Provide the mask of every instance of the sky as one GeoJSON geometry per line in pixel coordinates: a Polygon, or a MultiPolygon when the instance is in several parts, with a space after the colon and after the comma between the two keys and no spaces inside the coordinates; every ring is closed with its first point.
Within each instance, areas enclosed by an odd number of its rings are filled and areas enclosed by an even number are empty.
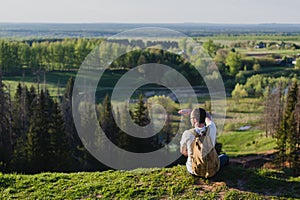
{"type": "Polygon", "coordinates": [[[104,22],[121,23],[212,23],[235,24],[281,23],[296,24],[300,24],[300,0],[146,0],[52,0],[1,0],[0,5],[0,22],[25,22],[84,23],[100,23],[104,22]]]}

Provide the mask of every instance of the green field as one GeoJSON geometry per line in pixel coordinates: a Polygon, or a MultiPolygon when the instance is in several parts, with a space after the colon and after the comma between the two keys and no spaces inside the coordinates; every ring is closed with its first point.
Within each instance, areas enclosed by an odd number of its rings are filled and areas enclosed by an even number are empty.
{"type": "Polygon", "coordinates": [[[70,77],[76,77],[77,72],[46,72],[45,75],[45,82],[44,79],[44,74],[42,73],[39,78],[34,74],[28,71],[23,75],[25,76],[3,76],[4,84],[5,84],[10,87],[11,93],[14,94],[16,90],[18,83],[20,83],[25,84],[29,89],[32,85],[37,88],[38,82],[38,78],[40,83],[40,88],[43,88],[46,82],[46,86],[52,96],[57,96],[58,92],[62,93],[64,90],[66,86],[67,82],[70,77]]]}
{"type": "MultiPolygon", "coordinates": [[[[51,96],[57,96],[58,92],[63,93],[69,79],[69,78],[73,77],[75,79],[77,75],[77,71],[49,71],[51,72],[46,72],[44,77],[44,73],[41,73],[39,80],[40,84],[40,88],[46,87],[49,91],[51,96]],[[45,80],[44,82],[44,78],[45,76],[45,80]]],[[[24,83],[27,87],[31,87],[31,85],[35,86],[37,88],[38,83],[37,85],[38,80],[37,75],[34,74],[30,72],[28,72],[23,76],[11,76],[9,75],[3,76],[4,83],[11,88],[10,89],[10,90],[13,95],[16,90],[18,83],[24,83]]],[[[108,72],[102,74],[100,82],[100,84],[105,86],[106,87],[113,87],[117,80],[121,77],[124,72],[120,71],[116,71],[112,72],[110,71],[106,71],[108,72]]]]}
{"type": "Polygon", "coordinates": [[[271,137],[265,137],[264,132],[259,130],[256,130],[252,131],[237,131],[223,134],[218,137],[218,142],[222,143],[224,145],[223,146],[222,150],[227,154],[230,156],[235,156],[233,157],[244,155],[257,154],[262,153],[266,151],[274,149],[275,145],[275,139],[271,137]]]}

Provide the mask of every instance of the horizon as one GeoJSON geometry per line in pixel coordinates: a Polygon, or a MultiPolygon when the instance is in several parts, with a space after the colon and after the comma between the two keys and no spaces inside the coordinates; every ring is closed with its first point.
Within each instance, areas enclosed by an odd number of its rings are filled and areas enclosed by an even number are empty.
{"type": "Polygon", "coordinates": [[[0,24],[130,24],[131,25],[147,24],[170,25],[169,24],[179,25],[180,24],[187,25],[191,24],[189,25],[300,25],[300,22],[296,23],[278,23],[274,22],[266,23],[228,23],[208,22],[135,22],[137,23],[133,22],[50,22],[44,21],[46,22],[1,22],[0,20],[0,24]]]}

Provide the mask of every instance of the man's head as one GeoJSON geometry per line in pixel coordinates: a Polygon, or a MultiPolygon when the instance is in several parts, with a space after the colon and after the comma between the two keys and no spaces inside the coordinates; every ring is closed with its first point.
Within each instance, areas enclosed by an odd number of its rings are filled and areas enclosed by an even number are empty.
{"type": "Polygon", "coordinates": [[[190,115],[190,118],[192,126],[197,126],[202,127],[204,125],[206,116],[206,111],[204,109],[200,108],[197,108],[193,109],[190,115]]]}

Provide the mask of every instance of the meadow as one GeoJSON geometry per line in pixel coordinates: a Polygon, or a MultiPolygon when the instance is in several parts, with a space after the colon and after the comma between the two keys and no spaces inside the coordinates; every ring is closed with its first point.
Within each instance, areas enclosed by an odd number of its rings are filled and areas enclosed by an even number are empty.
{"type": "Polygon", "coordinates": [[[300,198],[300,178],[291,176],[285,172],[266,169],[243,168],[239,166],[229,165],[222,169],[216,176],[209,180],[200,178],[195,178],[187,174],[185,166],[177,166],[170,168],[138,169],[131,171],[118,171],[90,172],[68,173],[44,173],[32,175],[12,174],[0,174],[0,198],[3,199],[91,199],[295,199],[300,198]]]}

